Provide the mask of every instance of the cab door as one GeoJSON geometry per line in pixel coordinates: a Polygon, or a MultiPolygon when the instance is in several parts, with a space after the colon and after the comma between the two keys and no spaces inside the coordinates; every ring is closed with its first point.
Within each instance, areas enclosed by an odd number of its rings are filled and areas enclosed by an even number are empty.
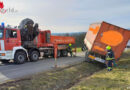
{"type": "Polygon", "coordinates": [[[6,37],[5,42],[5,49],[8,50],[13,50],[13,47],[15,47],[19,46],[19,41],[17,33],[17,30],[12,30],[8,29],[6,30],[5,39],[6,37]]]}

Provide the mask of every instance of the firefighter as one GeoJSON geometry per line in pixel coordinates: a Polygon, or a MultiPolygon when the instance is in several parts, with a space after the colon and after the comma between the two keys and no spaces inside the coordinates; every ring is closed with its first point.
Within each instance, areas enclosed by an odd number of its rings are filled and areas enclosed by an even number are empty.
{"type": "Polygon", "coordinates": [[[114,58],[114,54],[111,48],[111,46],[107,46],[106,48],[107,52],[106,56],[107,66],[108,71],[111,71],[112,69],[112,65],[114,58]]]}
{"type": "Polygon", "coordinates": [[[73,53],[72,52],[72,45],[71,42],[68,46],[68,51],[70,54],[72,58],[73,53]]]}

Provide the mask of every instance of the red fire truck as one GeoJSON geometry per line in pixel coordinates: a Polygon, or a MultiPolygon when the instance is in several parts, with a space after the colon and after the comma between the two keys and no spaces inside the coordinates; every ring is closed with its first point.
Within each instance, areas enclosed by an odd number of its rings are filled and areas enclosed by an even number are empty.
{"type": "Polygon", "coordinates": [[[67,48],[69,43],[74,44],[75,42],[75,38],[71,37],[59,36],[52,36],[50,30],[44,30],[46,31],[39,30],[39,34],[35,37],[33,41],[24,41],[24,45],[23,42],[21,39],[21,31],[18,29],[12,28],[8,28],[0,26],[0,60],[3,62],[8,62],[10,60],[14,60],[14,63],[19,64],[21,64],[27,61],[27,60],[32,61],[37,61],[39,59],[41,51],[42,52],[43,52],[44,57],[47,57],[52,56],[56,58],[58,56],[66,56],[68,55],[67,48]]]}

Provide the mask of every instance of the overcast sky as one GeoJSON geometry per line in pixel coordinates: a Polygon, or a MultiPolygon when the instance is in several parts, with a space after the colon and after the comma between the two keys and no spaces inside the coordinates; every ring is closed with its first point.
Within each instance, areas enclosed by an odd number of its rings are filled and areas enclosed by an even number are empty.
{"type": "Polygon", "coordinates": [[[7,24],[14,25],[12,26],[19,25],[20,21],[25,18],[30,18],[34,20],[35,22],[39,23],[39,25],[42,30],[49,29],[54,33],[63,32],[80,32],[87,31],[89,27],[90,24],[94,22],[104,21],[126,28],[130,28],[130,0],[0,0],[4,2],[5,9],[13,8],[16,10],[18,10],[19,11],[15,13],[9,12],[2,14],[0,12],[0,22],[4,22],[3,21],[7,24]]]}

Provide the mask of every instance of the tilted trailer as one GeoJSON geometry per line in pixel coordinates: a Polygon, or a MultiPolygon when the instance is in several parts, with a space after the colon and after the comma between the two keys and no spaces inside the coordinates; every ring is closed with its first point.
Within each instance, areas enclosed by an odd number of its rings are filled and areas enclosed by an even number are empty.
{"type": "Polygon", "coordinates": [[[85,60],[88,61],[95,61],[93,60],[103,63],[105,63],[105,56],[107,52],[106,51],[106,46],[111,46],[115,56],[116,61],[117,60],[119,60],[121,55],[122,55],[123,52],[126,47],[127,44],[130,38],[130,31],[128,30],[115,25],[111,24],[108,23],[103,21],[103,22],[98,23],[94,23],[90,25],[89,29],[84,39],[84,43],[86,46],[88,50],[87,51],[85,55],[85,60]]]}

